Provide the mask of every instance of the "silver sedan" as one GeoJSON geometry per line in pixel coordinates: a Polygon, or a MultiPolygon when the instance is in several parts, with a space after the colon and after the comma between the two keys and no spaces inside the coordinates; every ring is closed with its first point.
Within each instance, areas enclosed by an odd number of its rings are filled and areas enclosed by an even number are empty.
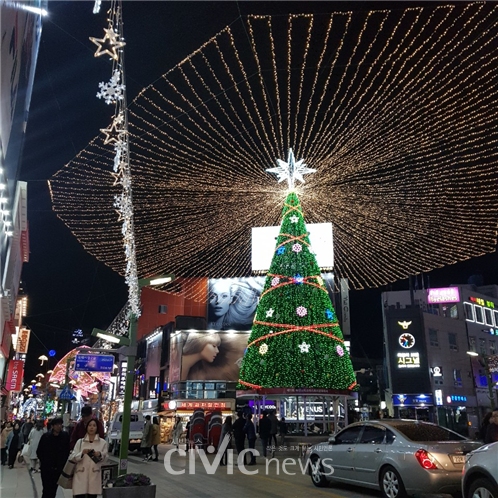
{"type": "Polygon", "coordinates": [[[348,483],[374,489],[380,489],[385,498],[401,498],[411,495],[423,493],[456,493],[460,491],[462,471],[466,454],[478,448],[482,443],[470,440],[452,431],[434,424],[411,420],[393,419],[385,419],[351,424],[326,442],[312,446],[308,450],[305,457],[308,471],[315,486],[322,487],[334,482],[348,483]]]}

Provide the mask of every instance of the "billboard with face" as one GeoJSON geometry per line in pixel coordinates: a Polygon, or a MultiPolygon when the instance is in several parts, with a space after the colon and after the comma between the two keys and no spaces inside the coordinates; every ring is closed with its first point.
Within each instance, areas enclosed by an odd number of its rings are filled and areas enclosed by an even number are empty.
{"type": "Polygon", "coordinates": [[[241,361],[248,343],[249,332],[213,332],[202,331],[198,332],[180,332],[171,339],[170,383],[189,380],[219,380],[229,382],[234,382],[238,381],[241,361]]]}

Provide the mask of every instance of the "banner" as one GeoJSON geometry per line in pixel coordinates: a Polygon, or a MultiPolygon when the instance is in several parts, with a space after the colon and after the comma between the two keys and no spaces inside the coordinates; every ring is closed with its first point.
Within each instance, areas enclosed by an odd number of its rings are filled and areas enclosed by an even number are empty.
{"type": "Polygon", "coordinates": [[[21,328],[19,331],[17,338],[16,344],[14,349],[18,353],[23,354],[27,354],[30,336],[30,330],[25,328],[21,328]]]}
{"type": "Polygon", "coordinates": [[[8,367],[8,372],[7,381],[4,387],[10,392],[21,392],[23,383],[24,371],[24,361],[20,360],[10,360],[8,367]]]}

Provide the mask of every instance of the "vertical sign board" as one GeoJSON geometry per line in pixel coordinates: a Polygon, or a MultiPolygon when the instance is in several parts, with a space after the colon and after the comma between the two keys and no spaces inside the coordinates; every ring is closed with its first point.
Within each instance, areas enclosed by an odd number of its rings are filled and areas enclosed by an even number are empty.
{"type": "Polygon", "coordinates": [[[24,371],[24,361],[20,360],[11,360],[9,363],[8,373],[7,380],[5,387],[9,392],[21,392],[23,383],[24,371]]]}
{"type": "Polygon", "coordinates": [[[19,331],[15,347],[15,351],[20,354],[27,354],[30,336],[30,330],[25,328],[21,328],[19,331]]]}
{"type": "Polygon", "coordinates": [[[425,335],[421,310],[417,308],[406,308],[404,309],[389,309],[385,310],[389,352],[392,388],[393,393],[413,394],[428,393],[433,392],[430,380],[430,374],[427,357],[425,335]]]}
{"type": "Polygon", "coordinates": [[[340,279],[341,301],[341,306],[342,312],[341,316],[342,320],[341,327],[344,338],[350,338],[351,334],[350,317],[349,292],[349,288],[348,279],[342,278],[340,279]]]}

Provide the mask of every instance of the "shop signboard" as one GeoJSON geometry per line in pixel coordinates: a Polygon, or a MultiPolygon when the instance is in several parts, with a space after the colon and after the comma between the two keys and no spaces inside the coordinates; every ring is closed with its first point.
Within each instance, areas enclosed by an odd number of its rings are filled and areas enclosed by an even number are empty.
{"type": "Polygon", "coordinates": [[[21,328],[18,333],[15,348],[14,348],[17,353],[23,354],[27,354],[30,336],[30,330],[25,328],[21,328]]]}
{"type": "Polygon", "coordinates": [[[393,394],[392,401],[393,399],[393,406],[431,406],[434,404],[433,399],[433,395],[431,394],[405,395],[407,394],[393,394]]]}
{"type": "Polygon", "coordinates": [[[445,288],[431,288],[427,290],[428,294],[427,299],[428,304],[437,304],[456,303],[460,302],[459,287],[447,287],[445,288]]]}
{"type": "Polygon", "coordinates": [[[10,360],[8,366],[8,370],[7,381],[4,387],[10,392],[21,392],[22,388],[24,373],[24,361],[20,360],[10,360]]]}

